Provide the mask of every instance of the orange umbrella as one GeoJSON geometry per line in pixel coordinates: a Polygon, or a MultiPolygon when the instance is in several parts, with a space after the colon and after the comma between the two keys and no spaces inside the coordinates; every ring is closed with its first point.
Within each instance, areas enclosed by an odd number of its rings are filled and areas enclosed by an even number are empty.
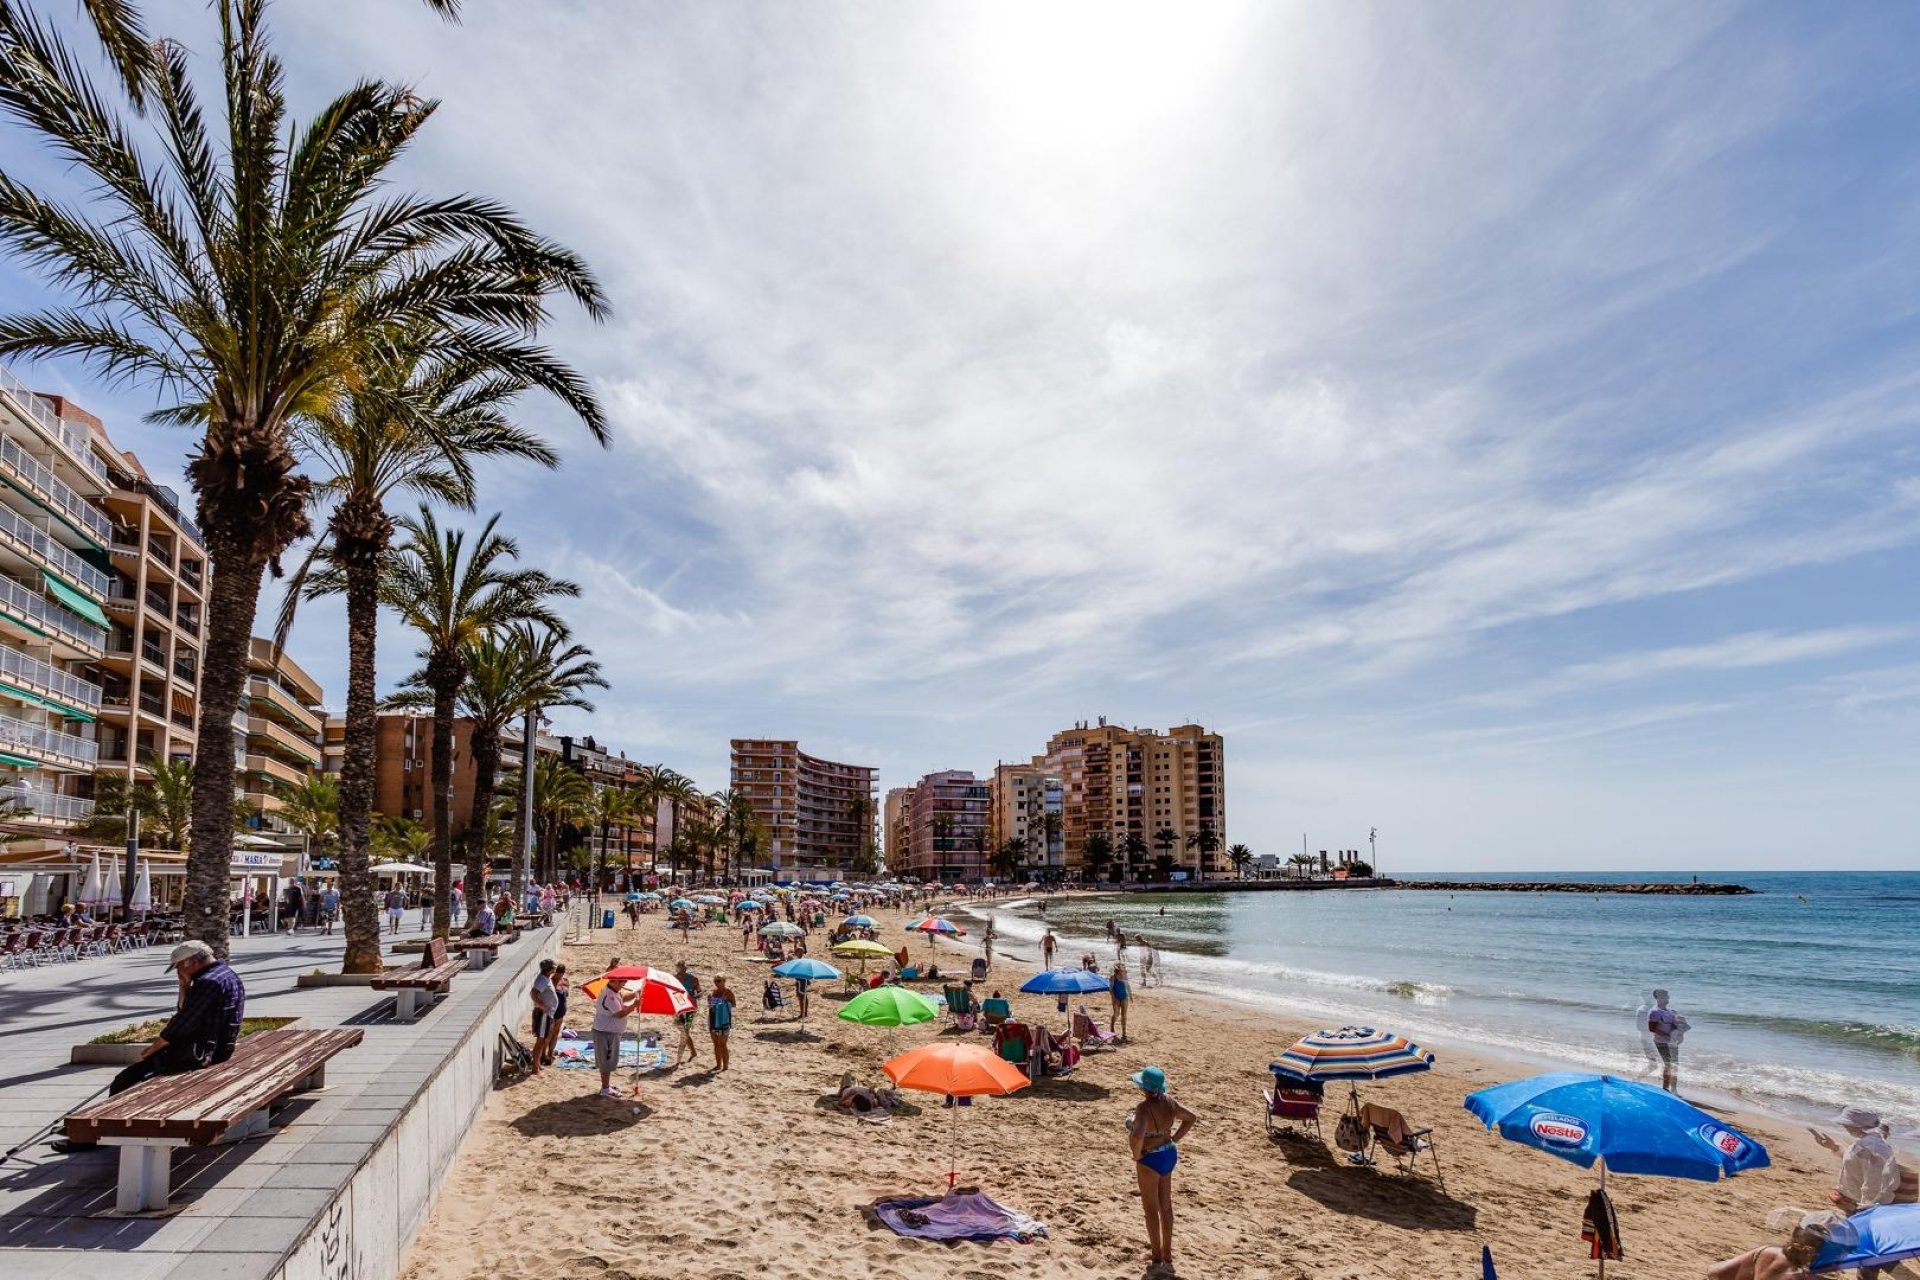
{"type": "MultiPolygon", "coordinates": [[[[956,1098],[990,1094],[1006,1095],[1031,1083],[1024,1072],[984,1047],[960,1042],[944,1042],[912,1050],[885,1062],[882,1069],[897,1086],[956,1098]]],[[[953,1154],[953,1134],[950,1126],[950,1151],[949,1192],[957,1181],[957,1163],[953,1154]]],[[[953,1108],[957,1121],[957,1106],[953,1108]]]]}
{"type": "Polygon", "coordinates": [[[580,990],[596,1002],[609,981],[616,983],[628,994],[638,993],[637,1013],[676,1015],[691,1010],[694,1006],[683,985],[670,972],[639,965],[623,965],[583,984],[580,990]]]}

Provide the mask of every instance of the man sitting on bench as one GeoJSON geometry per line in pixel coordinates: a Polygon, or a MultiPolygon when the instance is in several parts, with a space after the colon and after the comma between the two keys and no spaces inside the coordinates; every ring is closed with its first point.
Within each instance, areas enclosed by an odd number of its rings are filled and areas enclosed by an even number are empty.
{"type": "MultiPolygon", "coordinates": [[[[231,1057],[240,1034],[245,1004],[245,988],[238,974],[203,941],[182,942],[172,950],[168,970],[178,973],[181,989],[177,1011],[139,1059],[117,1073],[108,1091],[115,1096],[153,1077],[187,1073],[224,1062],[231,1057]]],[[[84,1149],[93,1145],[60,1139],[53,1144],[58,1151],[84,1149]]]]}

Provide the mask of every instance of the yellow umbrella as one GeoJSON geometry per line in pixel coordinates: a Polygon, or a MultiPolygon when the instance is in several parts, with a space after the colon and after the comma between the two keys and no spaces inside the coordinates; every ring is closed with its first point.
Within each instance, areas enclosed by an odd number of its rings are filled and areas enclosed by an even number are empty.
{"type": "Polygon", "coordinates": [[[831,947],[833,955],[851,958],[871,958],[884,959],[892,957],[893,952],[883,945],[871,940],[863,939],[855,939],[831,947]]]}

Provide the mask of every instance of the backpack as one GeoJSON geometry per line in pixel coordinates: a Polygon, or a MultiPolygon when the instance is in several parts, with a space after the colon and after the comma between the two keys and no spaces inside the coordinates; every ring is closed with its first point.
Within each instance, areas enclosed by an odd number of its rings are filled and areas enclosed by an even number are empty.
{"type": "Polygon", "coordinates": [[[1342,1150],[1355,1153],[1363,1151],[1367,1145],[1367,1133],[1357,1117],[1350,1113],[1342,1115],[1337,1125],[1335,1135],[1335,1146],[1342,1150]]]}

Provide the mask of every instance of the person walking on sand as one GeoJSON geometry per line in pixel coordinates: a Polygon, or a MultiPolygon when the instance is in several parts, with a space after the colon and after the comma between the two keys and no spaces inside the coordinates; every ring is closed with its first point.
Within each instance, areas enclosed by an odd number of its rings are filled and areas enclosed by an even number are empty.
{"type": "Polygon", "coordinates": [[[708,1021],[714,1056],[716,1073],[725,1073],[730,1065],[730,1051],[729,1042],[734,1006],[734,996],[724,975],[716,974],[712,980],[712,990],[708,997],[708,1021]]]}
{"type": "Polygon", "coordinates": [[[615,983],[607,982],[597,1000],[592,1027],[592,1039],[595,1061],[601,1080],[600,1097],[617,1098],[621,1095],[611,1085],[612,1074],[618,1066],[622,1041],[628,1026],[628,1021],[637,1008],[639,997],[638,993],[629,996],[615,983]]]}
{"type": "MultiPolygon", "coordinates": [[[[1843,1150],[1833,1138],[1817,1130],[1812,1133],[1822,1147],[1842,1156],[1835,1188],[1829,1194],[1828,1199],[1843,1214],[1850,1216],[1866,1209],[1893,1203],[1899,1190],[1901,1171],[1894,1150],[1888,1142],[1879,1114],[1864,1107],[1848,1106],[1836,1117],[1837,1122],[1854,1140],[1843,1150]]],[[[1883,1268],[1861,1269],[1862,1277],[1879,1276],[1883,1268]]]]}
{"type": "Polygon", "coordinates": [[[1128,1078],[1144,1095],[1128,1121],[1129,1140],[1146,1224],[1150,1253],[1150,1267],[1173,1267],[1173,1207],[1171,1178],[1178,1161],[1177,1145],[1198,1121],[1194,1114],[1168,1097],[1165,1072],[1157,1066],[1148,1066],[1128,1078]]]}
{"type": "Polygon", "coordinates": [[[1655,1005],[1648,1013],[1646,1024],[1662,1066],[1662,1088],[1668,1092],[1677,1092],[1678,1064],[1681,1044],[1690,1025],[1685,1017],[1669,1007],[1669,992],[1664,989],[1655,989],[1652,993],[1655,1005]]]}
{"type": "Polygon", "coordinates": [[[1127,1022],[1130,1003],[1130,986],[1125,965],[1117,963],[1110,973],[1110,993],[1113,1009],[1113,1024],[1119,1040],[1124,1042],[1128,1039],[1127,1022]]]}
{"type": "Polygon", "coordinates": [[[1057,941],[1050,928],[1042,938],[1043,962],[1043,967],[1049,969],[1053,968],[1053,960],[1057,941]]]}

